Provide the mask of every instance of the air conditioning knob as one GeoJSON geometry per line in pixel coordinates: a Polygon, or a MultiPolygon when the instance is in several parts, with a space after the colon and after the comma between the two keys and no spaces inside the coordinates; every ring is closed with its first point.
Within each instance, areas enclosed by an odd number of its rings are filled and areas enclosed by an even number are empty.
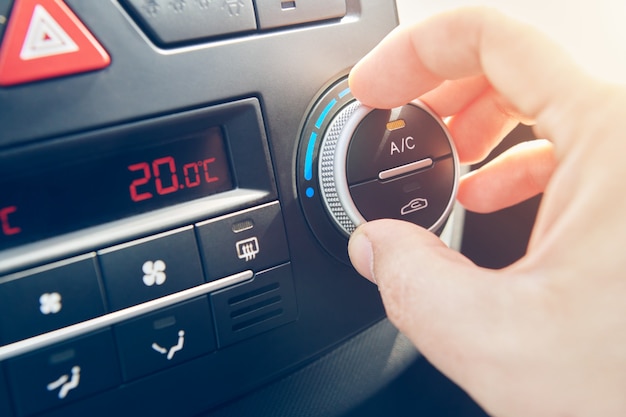
{"type": "Polygon", "coordinates": [[[351,234],[357,226],[366,221],[383,218],[401,219],[417,224],[435,232],[439,231],[445,223],[453,207],[458,181],[458,159],[452,142],[445,125],[428,107],[418,101],[390,110],[373,109],[353,101],[337,111],[330,122],[321,142],[318,161],[319,189],[326,209],[338,227],[347,235],[351,234]]]}
{"type": "Polygon", "coordinates": [[[383,218],[395,218],[415,223],[436,233],[441,232],[453,208],[456,195],[459,172],[458,158],[446,126],[425,104],[416,101],[392,110],[372,109],[361,104],[351,94],[347,76],[342,76],[325,86],[312,102],[302,122],[296,170],[296,190],[302,210],[311,231],[329,254],[348,264],[347,239],[357,226],[366,221],[383,218]]]}

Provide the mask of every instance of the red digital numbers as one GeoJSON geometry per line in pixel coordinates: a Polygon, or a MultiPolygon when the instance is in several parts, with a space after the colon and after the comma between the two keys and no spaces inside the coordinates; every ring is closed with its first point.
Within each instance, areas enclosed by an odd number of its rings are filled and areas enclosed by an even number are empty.
{"type": "Polygon", "coordinates": [[[156,159],[152,162],[152,170],[155,176],[155,182],[157,194],[162,195],[169,194],[178,190],[179,188],[179,183],[174,160],[175,159],[170,156],[162,158],[156,159]],[[161,178],[161,167],[166,166],[169,168],[170,180],[170,185],[164,187],[163,182],[161,178]]]}
{"type": "Polygon", "coordinates": [[[21,228],[11,225],[10,221],[9,216],[17,211],[17,206],[8,206],[10,207],[0,208],[0,224],[3,235],[8,236],[17,234],[21,232],[21,228]]]}
{"type": "Polygon", "coordinates": [[[189,188],[197,186],[201,183],[201,180],[199,171],[199,167],[197,163],[189,163],[183,166],[183,170],[185,181],[185,185],[189,188]],[[189,173],[191,169],[194,173],[189,173]],[[191,179],[193,174],[193,180],[191,179]]]}
{"type": "Polygon", "coordinates": [[[145,162],[131,165],[127,168],[131,171],[143,171],[143,176],[132,181],[130,188],[130,194],[133,201],[137,202],[151,198],[153,194],[149,192],[138,193],[137,188],[138,187],[148,183],[151,178],[151,173],[149,164],[145,162]]]}
{"type": "Polygon", "coordinates": [[[141,176],[133,180],[129,186],[130,196],[133,202],[137,202],[150,199],[156,195],[165,195],[173,193],[186,188],[193,188],[201,185],[203,181],[209,183],[219,181],[219,177],[213,176],[209,173],[210,166],[215,160],[215,158],[209,158],[201,161],[188,163],[182,166],[182,172],[184,180],[184,185],[180,180],[175,160],[172,156],[165,156],[154,160],[150,163],[144,162],[129,165],[128,169],[133,172],[140,172],[141,176]],[[153,185],[151,183],[154,178],[153,185]]]}

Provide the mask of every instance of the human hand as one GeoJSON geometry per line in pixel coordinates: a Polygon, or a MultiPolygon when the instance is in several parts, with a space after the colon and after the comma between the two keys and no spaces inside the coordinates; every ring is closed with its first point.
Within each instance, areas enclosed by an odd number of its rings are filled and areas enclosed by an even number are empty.
{"type": "Polygon", "coordinates": [[[462,163],[481,161],[519,121],[534,123],[537,134],[549,140],[535,141],[516,147],[460,182],[458,200],[468,209],[481,212],[497,210],[544,191],[544,195],[526,255],[515,264],[497,271],[479,268],[422,228],[395,220],[377,220],[359,227],[350,239],[349,254],[357,271],[378,285],[390,320],[409,337],[429,360],[476,399],[490,413],[500,417],[585,416],[626,416],[626,255],[626,202],[623,191],[626,166],[623,155],[626,151],[626,89],[601,83],[582,73],[560,49],[532,29],[488,9],[463,9],[436,17],[412,27],[398,28],[355,67],[350,76],[351,91],[362,103],[373,107],[392,108],[419,97],[442,117],[452,116],[448,124],[462,163]]]}

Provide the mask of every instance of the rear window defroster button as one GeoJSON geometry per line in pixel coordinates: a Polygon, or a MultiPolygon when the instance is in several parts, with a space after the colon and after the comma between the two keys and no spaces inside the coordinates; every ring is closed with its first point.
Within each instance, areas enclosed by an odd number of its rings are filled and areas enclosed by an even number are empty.
{"type": "Polygon", "coordinates": [[[258,272],[285,262],[289,260],[285,231],[280,207],[278,203],[274,203],[259,208],[248,210],[198,224],[197,229],[201,252],[209,280],[215,280],[234,273],[246,270],[251,270],[258,272]]]}

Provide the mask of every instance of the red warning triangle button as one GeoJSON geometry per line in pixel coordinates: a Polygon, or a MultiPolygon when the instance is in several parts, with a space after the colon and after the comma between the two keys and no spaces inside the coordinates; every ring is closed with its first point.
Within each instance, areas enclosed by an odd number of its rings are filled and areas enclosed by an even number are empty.
{"type": "Polygon", "coordinates": [[[69,35],[63,29],[46,10],[43,6],[37,3],[34,10],[19,57],[23,60],[33,59],[79,51],[79,48],[69,35]]]}
{"type": "Polygon", "coordinates": [[[111,58],[89,31],[62,0],[15,0],[0,50],[0,86],[7,86],[94,70],[100,69],[109,65],[111,58]]]}

